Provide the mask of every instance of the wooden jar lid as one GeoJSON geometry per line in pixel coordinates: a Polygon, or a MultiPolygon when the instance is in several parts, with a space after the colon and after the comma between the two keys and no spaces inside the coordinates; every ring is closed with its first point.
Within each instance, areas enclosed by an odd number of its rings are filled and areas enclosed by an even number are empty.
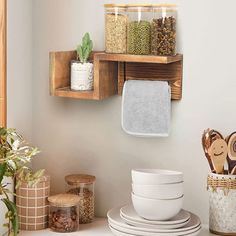
{"type": "Polygon", "coordinates": [[[178,6],[175,4],[152,4],[153,7],[164,7],[171,8],[175,8],[178,6]]]}
{"type": "Polygon", "coordinates": [[[80,201],[80,197],[76,195],[72,194],[68,194],[64,193],[66,194],[59,194],[52,196],[48,197],[48,201],[50,202],[50,205],[57,207],[70,207],[78,205],[80,201]]]}
{"type": "Polygon", "coordinates": [[[90,184],[95,182],[96,178],[95,176],[83,174],[71,174],[73,175],[69,175],[65,177],[65,181],[70,185],[81,184],[90,184]]]}
{"type": "Polygon", "coordinates": [[[121,8],[126,8],[127,5],[125,4],[104,4],[104,7],[107,8],[114,8],[112,7],[116,8],[114,7],[121,8]]]}

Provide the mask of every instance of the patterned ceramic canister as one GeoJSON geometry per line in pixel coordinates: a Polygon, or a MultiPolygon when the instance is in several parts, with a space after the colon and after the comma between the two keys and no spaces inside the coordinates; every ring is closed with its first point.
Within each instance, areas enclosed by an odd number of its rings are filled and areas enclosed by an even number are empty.
{"type": "Polygon", "coordinates": [[[89,63],[83,63],[83,64],[77,61],[72,61],[71,64],[71,89],[74,90],[82,91],[89,90],[93,90],[93,64],[88,62],[89,63]]]}
{"type": "Polygon", "coordinates": [[[208,177],[209,204],[210,209],[209,212],[209,227],[211,232],[220,235],[236,235],[236,179],[236,175],[222,175],[210,173],[208,177]]]}
{"type": "Polygon", "coordinates": [[[50,193],[50,176],[43,176],[37,184],[33,186],[29,186],[28,183],[22,183],[20,187],[16,191],[16,202],[19,219],[19,228],[22,230],[35,231],[44,229],[48,227],[48,223],[49,205],[47,198],[49,197],[50,193]]]}

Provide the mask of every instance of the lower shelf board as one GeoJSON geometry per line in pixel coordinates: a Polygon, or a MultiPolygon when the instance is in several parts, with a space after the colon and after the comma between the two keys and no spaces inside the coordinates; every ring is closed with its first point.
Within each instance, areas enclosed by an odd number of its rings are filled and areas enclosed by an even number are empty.
{"type": "Polygon", "coordinates": [[[96,98],[95,94],[93,90],[91,91],[79,91],[71,90],[70,87],[65,87],[63,88],[59,88],[55,90],[54,95],[59,97],[63,97],[79,99],[82,99],[89,100],[87,99],[96,100],[96,98]]]}
{"type": "MultiPolygon", "coordinates": [[[[78,232],[70,233],[66,233],[66,236],[80,235],[81,236],[111,236],[113,235],[110,230],[108,226],[108,223],[106,218],[96,218],[93,223],[89,224],[80,225],[80,228],[78,232]]],[[[49,229],[45,229],[47,230],[35,231],[21,231],[19,235],[20,236],[56,236],[60,234],[53,232],[49,229]]],[[[208,226],[206,225],[204,225],[202,230],[199,236],[213,236],[213,234],[209,233],[208,226]]]]}

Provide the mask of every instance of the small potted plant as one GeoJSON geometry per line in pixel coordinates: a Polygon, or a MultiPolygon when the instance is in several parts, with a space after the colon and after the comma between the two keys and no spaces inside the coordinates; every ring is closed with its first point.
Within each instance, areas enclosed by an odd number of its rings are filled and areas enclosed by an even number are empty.
{"type": "Polygon", "coordinates": [[[88,60],[91,53],[93,49],[93,43],[88,32],[83,37],[81,45],[78,46],[76,52],[77,50],[77,60],[72,61],[71,66],[71,89],[74,90],[93,90],[93,63],[89,62],[88,60]]]}
{"type": "Polygon", "coordinates": [[[27,176],[32,176],[30,179],[30,184],[34,184],[37,183],[39,178],[43,175],[43,171],[41,170],[36,173],[32,175],[32,173],[27,166],[31,161],[33,157],[38,153],[38,149],[27,145],[22,137],[13,129],[0,128],[0,198],[2,202],[6,205],[7,211],[5,215],[7,222],[4,226],[8,228],[8,235],[12,234],[15,236],[18,234],[19,226],[19,219],[17,209],[15,203],[11,200],[14,195],[8,188],[9,183],[6,184],[5,177],[9,177],[16,180],[16,186],[20,185],[22,179],[27,179],[27,176]],[[21,178],[16,178],[19,176],[21,178]]]}

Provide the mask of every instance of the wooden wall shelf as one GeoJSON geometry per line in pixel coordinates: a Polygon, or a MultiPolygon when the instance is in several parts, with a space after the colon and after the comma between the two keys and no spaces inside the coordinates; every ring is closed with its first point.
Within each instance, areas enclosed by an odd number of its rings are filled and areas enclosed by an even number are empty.
{"type": "Polygon", "coordinates": [[[94,61],[94,90],[90,91],[74,91],[70,89],[70,65],[71,61],[76,59],[76,51],[69,51],[65,52],[50,52],[50,94],[53,96],[66,97],[71,98],[93,100],[101,100],[117,94],[118,76],[118,66],[116,62],[99,61],[94,59],[95,52],[92,54],[90,59],[94,61]]]}
{"type": "Polygon", "coordinates": [[[102,52],[94,52],[91,57],[94,62],[94,91],[72,91],[70,88],[70,62],[76,58],[76,51],[70,51],[68,52],[50,52],[50,92],[52,96],[67,97],[80,99],[101,100],[117,94],[122,95],[123,85],[126,80],[157,80],[168,81],[171,87],[172,99],[178,100],[182,98],[182,85],[183,55],[179,54],[172,57],[164,57],[147,55],[141,56],[137,55],[117,54],[109,54],[102,52]]]}

